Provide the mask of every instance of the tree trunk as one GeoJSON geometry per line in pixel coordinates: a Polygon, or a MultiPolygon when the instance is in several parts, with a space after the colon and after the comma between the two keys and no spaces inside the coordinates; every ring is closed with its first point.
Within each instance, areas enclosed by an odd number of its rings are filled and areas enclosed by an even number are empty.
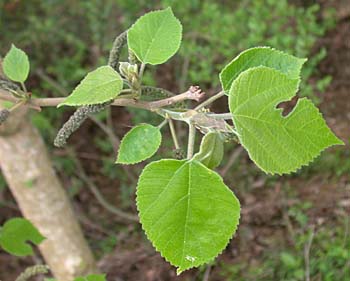
{"type": "Polygon", "coordinates": [[[40,250],[56,279],[60,281],[72,281],[74,277],[96,272],[95,262],[90,249],[84,237],[72,210],[69,200],[53,168],[44,143],[36,128],[28,120],[28,115],[19,109],[0,127],[0,166],[7,182],[25,218],[29,219],[47,239],[39,246],[40,250]]]}

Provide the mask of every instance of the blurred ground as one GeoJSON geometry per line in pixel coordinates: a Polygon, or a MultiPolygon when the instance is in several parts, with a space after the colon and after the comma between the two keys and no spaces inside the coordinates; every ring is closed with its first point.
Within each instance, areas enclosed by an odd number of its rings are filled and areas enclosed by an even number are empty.
{"type": "MultiPolygon", "coordinates": [[[[350,167],[349,163],[350,153],[349,141],[350,137],[350,99],[349,95],[350,79],[350,5],[348,1],[333,1],[329,5],[335,5],[339,20],[336,27],[317,42],[317,46],[324,46],[328,51],[327,57],[319,66],[320,75],[332,75],[333,79],[323,96],[323,100],[320,107],[329,125],[347,145],[344,147],[327,150],[316,163],[293,176],[277,178],[266,176],[254,169],[245,153],[241,153],[238,161],[230,170],[225,180],[237,193],[243,207],[240,227],[238,232],[222,255],[211,266],[189,271],[177,277],[174,269],[155,252],[140,230],[138,225],[124,224],[117,221],[98,205],[88,191],[82,190],[73,202],[87,237],[100,259],[99,264],[101,270],[107,274],[109,280],[163,281],[168,280],[304,280],[304,272],[305,260],[321,262],[325,272],[331,268],[338,267],[340,271],[350,266],[350,253],[345,264],[335,266],[335,259],[344,256],[343,252],[339,254],[325,248],[325,242],[331,243],[329,248],[350,250],[350,167]],[[109,254],[100,254],[103,247],[108,249],[109,254]],[[275,273],[278,267],[283,267],[286,271],[275,273]],[[311,243],[309,252],[306,251],[308,243],[311,243]],[[116,237],[110,234],[114,232],[118,233],[116,237]],[[96,245],[103,240],[105,244],[96,245]]],[[[117,180],[108,179],[99,173],[101,164],[99,160],[93,161],[98,155],[97,149],[87,145],[91,135],[97,131],[89,121],[72,140],[78,153],[86,158],[82,163],[107,198],[116,198],[110,203],[119,203],[121,195],[117,188],[109,189],[108,186],[115,185],[117,180]]],[[[31,258],[19,259],[0,252],[0,281],[14,280],[23,269],[34,262],[31,258]]],[[[131,116],[125,111],[113,109],[113,123],[131,124],[131,116]]],[[[15,204],[9,203],[1,210],[0,219],[4,219],[20,215],[15,204]]],[[[313,274],[311,280],[327,280],[342,281],[350,280],[350,270],[338,280],[321,273],[313,274]]],[[[2,191],[0,201],[12,202],[11,195],[2,191]]],[[[135,211],[135,206],[131,205],[128,210],[135,211]]]]}

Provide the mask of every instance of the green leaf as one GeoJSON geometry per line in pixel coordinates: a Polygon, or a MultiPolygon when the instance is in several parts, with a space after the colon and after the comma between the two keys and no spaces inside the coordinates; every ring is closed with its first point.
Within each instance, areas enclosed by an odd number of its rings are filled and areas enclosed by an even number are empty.
{"type": "Polygon", "coordinates": [[[23,83],[27,78],[29,73],[30,67],[30,65],[28,57],[25,52],[18,48],[13,44],[12,45],[10,51],[7,53],[3,61],[3,70],[6,76],[13,81],[23,83]]]}
{"type": "Polygon", "coordinates": [[[223,88],[226,93],[228,93],[234,80],[238,77],[239,74],[248,69],[252,67],[265,66],[278,70],[288,76],[289,78],[294,79],[298,78],[303,64],[304,64],[307,59],[303,59],[295,57],[269,47],[257,47],[255,48],[248,49],[241,53],[227,65],[225,67],[220,74],[220,80],[223,88]]]}
{"type": "Polygon", "coordinates": [[[145,167],[140,177],[137,188],[137,206],[141,223],[148,238],[165,259],[178,268],[177,273],[179,274],[185,270],[209,262],[222,252],[237,229],[240,215],[240,205],[238,200],[232,192],[224,183],[221,177],[216,173],[195,160],[190,161],[166,159],[151,163],[145,167]]]}
{"type": "Polygon", "coordinates": [[[104,274],[90,274],[90,275],[83,277],[77,277],[73,280],[76,281],[106,281],[106,275],[104,274]]]}
{"type": "Polygon", "coordinates": [[[292,100],[298,89],[299,79],[292,79],[278,71],[264,66],[260,66],[243,72],[233,83],[229,95],[229,105],[235,127],[238,133],[240,142],[247,150],[251,159],[265,172],[273,174],[282,174],[294,172],[302,166],[307,164],[319,155],[321,151],[330,146],[344,143],[332,133],[318,110],[308,98],[300,98],[292,112],[286,116],[282,116],[282,109],[275,108],[280,102],[292,100]]]}
{"type": "Polygon", "coordinates": [[[201,143],[200,150],[197,154],[194,155],[193,159],[199,161],[210,169],[213,169],[220,165],[221,162],[223,157],[224,151],[224,142],[223,138],[220,133],[216,132],[208,132],[203,138],[201,143]]]}
{"type": "Polygon", "coordinates": [[[73,91],[58,107],[65,105],[74,106],[79,106],[95,104],[100,104],[106,102],[115,98],[119,95],[123,87],[122,79],[118,73],[110,66],[102,66],[91,72],[87,74],[87,75],[73,91]]]}
{"type": "Polygon", "coordinates": [[[38,245],[46,238],[41,235],[39,231],[35,228],[31,222],[25,219],[21,218],[14,218],[7,221],[3,226],[0,231],[0,245],[4,250],[13,255],[18,256],[23,256],[32,255],[33,253],[32,247],[26,242],[29,241],[36,245],[38,245]]]}
{"type": "Polygon", "coordinates": [[[121,142],[116,163],[123,164],[135,164],[149,158],[155,154],[160,146],[162,137],[159,128],[153,126],[148,124],[142,124],[132,128],[123,138],[121,142]]]}
{"type": "Polygon", "coordinates": [[[164,10],[150,12],[139,18],[132,27],[128,30],[128,46],[135,54],[141,62],[154,65],[164,63],[177,52],[180,46],[182,35],[182,26],[179,20],[174,15],[170,7],[164,10]]]}

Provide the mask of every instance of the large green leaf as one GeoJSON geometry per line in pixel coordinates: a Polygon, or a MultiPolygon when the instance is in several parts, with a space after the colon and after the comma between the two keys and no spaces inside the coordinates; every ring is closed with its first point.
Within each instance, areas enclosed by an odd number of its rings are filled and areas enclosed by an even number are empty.
{"type": "Polygon", "coordinates": [[[163,63],[175,54],[179,48],[182,36],[182,26],[178,19],[174,15],[170,7],[164,10],[150,12],[138,19],[128,32],[128,46],[135,54],[141,62],[154,65],[163,63]]]}
{"type": "Polygon", "coordinates": [[[161,143],[161,134],[159,128],[153,126],[149,124],[141,124],[131,129],[123,138],[121,142],[116,163],[125,164],[135,164],[153,156],[157,151],[161,143]]]}
{"type": "Polygon", "coordinates": [[[74,106],[80,106],[85,105],[98,104],[106,102],[113,99],[118,96],[122,89],[123,85],[122,79],[118,73],[110,66],[102,66],[91,72],[87,74],[87,75],[73,91],[58,107],[65,105],[74,106]]]}
{"type": "Polygon", "coordinates": [[[194,155],[193,159],[199,161],[210,169],[213,169],[220,165],[221,162],[223,157],[224,151],[224,142],[223,138],[221,134],[217,132],[208,132],[203,138],[201,143],[200,150],[197,154],[194,155]]]}
{"type": "Polygon", "coordinates": [[[222,86],[225,92],[228,93],[234,80],[238,77],[239,74],[248,69],[252,67],[265,66],[278,70],[288,76],[289,78],[294,79],[298,78],[299,76],[302,65],[305,63],[306,59],[303,59],[295,57],[269,47],[258,47],[254,48],[248,49],[241,53],[227,65],[225,67],[220,74],[220,78],[222,86]]]}
{"type": "Polygon", "coordinates": [[[32,255],[33,253],[32,247],[27,243],[29,241],[38,246],[45,238],[40,233],[33,225],[30,221],[22,218],[14,218],[7,221],[0,230],[0,245],[4,250],[13,255],[19,256],[23,256],[32,255]]]}
{"type": "Polygon", "coordinates": [[[157,162],[153,162],[146,166],[140,177],[137,188],[137,206],[141,223],[149,239],[165,259],[178,268],[178,274],[187,269],[198,266],[213,259],[222,252],[235,232],[239,222],[240,212],[240,205],[238,200],[232,192],[224,183],[220,176],[197,161],[175,160],[165,159],[157,162]]]}
{"type": "Polygon", "coordinates": [[[265,172],[281,174],[293,172],[302,166],[307,164],[319,155],[321,151],[330,146],[343,143],[332,132],[327,126],[322,116],[312,102],[306,98],[299,99],[293,111],[286,116],[282,116],[282,109],[275,108],[280,102],[292,100],[298,89],[299,79],[293,79],[276,70],[262,66],[244,71],[233,83],[229,95],[229,106],[233,117],[233,121],[242,144],[247,150],[251,159],[265,172]]]}
{"type": "Polygon", "coordinates": [[[13,44],[12,45],[10,51],[7,53],[3,61],[3,70],[6,76],[10,79],[14,81],[23,83],[27,78],[29,73],[30,67],[30,65],[28,57],[25,52],[18,48],[13,44]]]}

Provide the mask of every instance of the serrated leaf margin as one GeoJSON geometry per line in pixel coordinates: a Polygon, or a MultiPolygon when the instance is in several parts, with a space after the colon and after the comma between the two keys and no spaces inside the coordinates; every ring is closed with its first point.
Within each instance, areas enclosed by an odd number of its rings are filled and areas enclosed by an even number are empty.
{"type": "Polygon", "coordinates": [[[220,255],[221,255],[226,248],[229,244],[231,240],[235,237],[239,224],[240,226],[241,212],[241,206],[240,202],[236,196],[230,188],[224,183],[223,178],[219,174],[212,170],[208,168],[200,162],[195,160],[188,160],[164,159],[159,160],[151,162],[144,168],[139,177],[139,182],[138,180],[136,191],[136,205],[140,223],[141,227],[145,234],[147,238],[151,243],[152,245],[165,261],[166,261],[178,269],[176,271],[177,275],[179,275],[183,272],[192,268],[200,266],[209,263],[214,260],[220,255]],[[197,163],[206,169],[211,171],[223,184],[233,195],[237,202],[240,211],[237,217],[237,224],[234,228],[231,236],[227,240],[224,247],[219,251],[217,255],[208,260],[208,261],[198,265],[194,265],[188,268],[181,270],[176,266],[172,264],[170,260],[165,257],[154,243],[149,237],[148,232],[144,227],[142,223],[142,219],[140,213],[139,206],[137,198],[138,192],[138,188],[140,184],[143,174],[149,170],[152,164],[154,164],[169,161],[169,160],[175,162],[183,162],[181,166],[177,169],[179,170],[182,166],[188,162],[195,162],[197,163]]]}

